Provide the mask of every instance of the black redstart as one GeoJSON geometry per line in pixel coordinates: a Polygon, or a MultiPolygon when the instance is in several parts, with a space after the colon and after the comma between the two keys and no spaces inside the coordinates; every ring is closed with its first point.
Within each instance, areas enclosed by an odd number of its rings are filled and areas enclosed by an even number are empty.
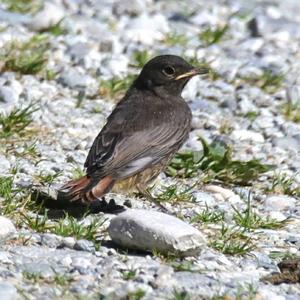
{"type": "Polygon", "coordinates": [[[172,157],[187,139],[190,131],[191,111],[189,107],[181,96],[182,90],[191,77],[209,72],[204,68],[196,68],[192,66],[179,56],[169,55],[162,55],[151,59],[143,68],[141,72],[127,92],[123,99],[118,103],[108,118],[106,123],[94,141],[85,163],[86,176],[66,183],[61,190],[70,201],[78,200],[85,204],[98,199],[113,188],[118,191],[126,191],[135,189],[148,197],[151,195],[147,192],[147,185],[153,181],[166,166],[172,157]]]}

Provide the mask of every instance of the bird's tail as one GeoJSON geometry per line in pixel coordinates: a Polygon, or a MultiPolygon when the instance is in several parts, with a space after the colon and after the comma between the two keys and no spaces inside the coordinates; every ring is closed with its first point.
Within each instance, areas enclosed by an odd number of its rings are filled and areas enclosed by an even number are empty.
{"type": "Polygon", "coordinates": [[[67,200],[71,202],[76,201],[80,201],[83,203],[89,203],[94,201],[100,198],[111,189],[115,182],[111,176],[107,176],[98,181],[92,180],[92,177],[84,176],[78,179],[70,181],[63,185],[60,190],[60,198],[66,201],[67,200]]]}

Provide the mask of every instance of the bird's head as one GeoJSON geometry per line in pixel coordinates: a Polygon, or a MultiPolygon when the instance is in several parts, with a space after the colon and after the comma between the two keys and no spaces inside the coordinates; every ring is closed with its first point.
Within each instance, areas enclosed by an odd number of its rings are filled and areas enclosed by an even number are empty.
{"type": "Polygon", "coordinates": [[[138,77],[135,82],[135,86],[146,89],[161,90],[165,91],[167,93],[180,95],[183,89],[186,84],[193,76],[208,73],[208,69],[204,68],[196,68],[191,65],[182,58],[178,56],[172,55],[163,55],[155,57],[146,63],[138,77]]]}

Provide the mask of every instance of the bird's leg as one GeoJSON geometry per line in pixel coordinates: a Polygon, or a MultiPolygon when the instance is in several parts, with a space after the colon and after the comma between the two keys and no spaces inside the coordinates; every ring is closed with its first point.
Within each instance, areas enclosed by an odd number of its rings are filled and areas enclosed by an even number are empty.
{"type": "Polygon", "coordinates": [[[140,185],[137,185],[137,188],[140,194],[141,194],[148,200],[152,202],[157,206],[164,212],[169,214],[173,214],[171,212],[154,197],[153,196],[149,190],[146,186],[142,185],[138,184],[140,185]]]}

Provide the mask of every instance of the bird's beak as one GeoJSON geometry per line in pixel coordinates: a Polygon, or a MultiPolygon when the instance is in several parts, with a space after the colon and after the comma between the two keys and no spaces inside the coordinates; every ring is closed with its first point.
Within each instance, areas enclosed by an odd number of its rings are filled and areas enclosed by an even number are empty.
{"type": "Polygon", "coordinates": [[[175,80],[178,80],[189,77],[192,77],[196,75],[206,74],[210,71],[206,68],[195,68],[191,70],[176,77],[175,80]]]}

